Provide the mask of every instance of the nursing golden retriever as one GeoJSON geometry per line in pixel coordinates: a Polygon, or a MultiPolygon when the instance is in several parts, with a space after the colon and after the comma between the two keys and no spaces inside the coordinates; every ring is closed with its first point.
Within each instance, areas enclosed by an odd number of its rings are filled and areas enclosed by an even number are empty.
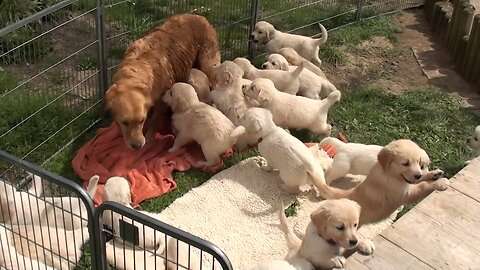
{"type": "Polygon", "coordinates": [[[444,172],[440,170],[427,171],[428,166],[430,162],[429,158],[425,151],[411,140],[401,139],[392,142],[382,148],[377,157],[378,160],[372,168],[364,181],[357,186],[348,190],[344,190],[328,186],[326,184],[317,186],[321,197],[328,199],[348,198],[359,203],[362,209],[359,222],[359,226],[366,224],[378,222],[388,217],[397,209],[401,206],[414,203],[426,197],[432,192],[436,190],[443,191],[447,189],[450,183],[448,179],[442,177],[444,172]]]}
{"type": "Polygon", "coordinates": [[[220,64],[219,42],[214,27],[202,16],[190,14],[182,14],[170,17],[163,24],[130,45],[118,70],[113,79],[114,83],[109,88],[106,94],[106,109],[111,111],[113,118],[119,125],[128,146],[137,149],[143,147],[146,142],[144,130],[149,138],[165,121],[166,105],[162,102],[160,97],[176,82],[188,82],[190,71],[194,66],[204,72],[209,77],[210,83],[214,84],[212,69],[215,65],[220,64]],[[154,108],[150,117],[149,111],[154,108]]]}

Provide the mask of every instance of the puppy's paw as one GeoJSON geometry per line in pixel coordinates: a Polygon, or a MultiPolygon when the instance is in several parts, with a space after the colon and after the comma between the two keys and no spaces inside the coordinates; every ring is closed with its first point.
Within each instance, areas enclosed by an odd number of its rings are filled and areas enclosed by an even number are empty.
{"type": "Polygon", "coordinates": [[[337,268],[341,269],[345,268],[346,264],[346,258],[342,256],[337,256],[331,259],[332,267],[333,268],[337,268]]]}
{"type": "Polygon", "coordinates": [[[357,247],[357,250],[361,255],[368,256],[374,253],[375,249],[375,246],[373,242],[369,239],[362,239],[359,243],[357,247]]]}
{"type": "Polygon", "coordinates": [[[441,178],[442,176],[443,178],[444,172],[442,170],[438,169],[435,170],[431,171],[430,172],[431,176],[431,180],[435,181],[441,178]]]}
{"type": "Polygon", "coordinates": [[[435,190],[442,191],[446,190],[450,184],[450,181],[446,178],[441,178],[433,183],[433,186],[435,190]]]}

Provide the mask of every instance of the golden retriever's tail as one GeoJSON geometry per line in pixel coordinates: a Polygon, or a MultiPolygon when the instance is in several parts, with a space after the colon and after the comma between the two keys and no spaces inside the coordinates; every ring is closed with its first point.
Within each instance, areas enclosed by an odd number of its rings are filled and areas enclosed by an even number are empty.
{"type": "Polygon", "coordinates": [[[321,30],[322,36],[321,38],[317,39],[316,45],[317,44],[319,46],[323,45],[327,41],[328,37],[328,33],[325,27],[320,23],[319,22],[319,26],[321,30]]]}
{"type": "Polygon", "coordinates": [[[305,65],[305,63],[303,60],[302,63],[301,61],[299,65],[292,73],[292,77],[294,78],[298,78],[300,74],[303,70],[305,65]]]}
{"type": "Polygon", "coordinates": [[[320,145],[323,146],[327,145],[331,145],[338,150],[339,149],[343,146],[345,145],[345,143],[338,139],[334,137],[326,137],[320,141],[320,145]]]}
{"type": "Polygon", "coordinates": [[[350,195],[351,191],[352,190],[345,190],[327,185],[326,183],[314,183],[316,188],[317,188],[320,198],[321,197],[325,199],[337,199],[346,198],[350,195]]]}
{"type": "Polygon", "coordinates": [[[281,208],[278,214],[280,222],[280,228],[284,234],[284,236],[286,240],[288,249],[291,250],[297,250],[300,246],[302,241],[293,231],[290,225],[284,212],[284,206],[282,201],[281,208]]]}

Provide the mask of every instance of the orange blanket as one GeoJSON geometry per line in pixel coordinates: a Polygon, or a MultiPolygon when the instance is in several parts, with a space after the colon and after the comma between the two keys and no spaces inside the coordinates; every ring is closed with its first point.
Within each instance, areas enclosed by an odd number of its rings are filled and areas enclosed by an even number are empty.
{"type": "MultiPolygon", "coordinates": [[[[101,204],[104,185],[107,179],[113,176],[124,176],[131,184],[132,205],[135,207],[145,200],[159,196],[177,187],[172,175],[173,170],[185,171],[193,167],[197,168],[196,162],[204,159],[201,149],[197,144],[191,144],[173,153],[168,153],[168,149],[173,145],[174,135],[164,135],[156,134],[154,140],[139,150],[134,150],[127,147],[117,124],[113,122],[110,127],[100,129],[92,140],[78,150],[72,161],[72,166],[77,175],[84,181],[84,187],[88,184],[89,179],[94,175],[100,176],[99,186],[94,197],[95,204],[101,204]]],[[[223,167],[223,162],[208,168],[199,168],[206,172],[215,172],[223,167]]],[[[233,150],[229,150],[224,157],[233,155],[233,150]]]]}

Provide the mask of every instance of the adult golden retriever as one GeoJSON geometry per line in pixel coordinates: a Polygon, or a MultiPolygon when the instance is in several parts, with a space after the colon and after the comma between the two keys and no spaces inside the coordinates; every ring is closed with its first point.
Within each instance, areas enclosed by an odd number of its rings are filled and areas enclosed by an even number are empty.
{"type": "Polygon", "coordinates": [[[139,149],[145,145],[144,126],[147,135],[153,135],[154,126],[162,125],[165,121],[166,105],[162,102],[160,97],[176,82],[188,82],[190,71],[194,66],[206,74],[213,85],[212,68],[220,63],[220,47],[215,29],[203,16],[188,14],[174,15],[167,19],[164,24],[154,29],[143,37],[133,42],[126,51],[124,58],[114,78],[114,82],[106,92],[106,109],[112,113],[113,118],[120,126],[127,145],[132,148],[139,149]],[[147,115],[154,106],[152,114],[148,118],[150,123],[146,123],[147,115]]]}
{"type": "Polygon", "coordinates": [[[348,198],[359,203],[362,209],[359,221],[359,226],[366,224],[378,222],[388,217],[397,209],[403,205],[414,203],[424,198],[432,192],[436,190],[442,191],[447,189],[449,185],[449,180],[445,178],[441,178],[444,172],[440,170],[427,171],[430,161],[427,153],[411,140],[402,139],[394,141],[382,148],[377,157],[378,160],[372,168],[364,181],[357,186],[348,190],[344,190],[331,187],[325,184],[317,186],[321,197],[328,199],[348,198]]]}

